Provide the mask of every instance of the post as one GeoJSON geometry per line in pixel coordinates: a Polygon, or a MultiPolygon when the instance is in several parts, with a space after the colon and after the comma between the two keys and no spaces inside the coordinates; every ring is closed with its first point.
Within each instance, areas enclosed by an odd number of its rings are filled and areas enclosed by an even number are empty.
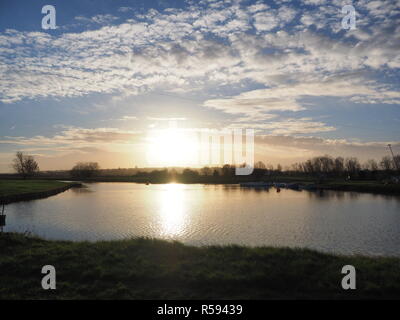
{"type": "Polygon", "coordinates": [[[1,234],[3,232],[3,228],[6,224],[6,215],[4,215],[4,203],[2,206],[2,211],[0,217],[0,230],[1,234]]]}

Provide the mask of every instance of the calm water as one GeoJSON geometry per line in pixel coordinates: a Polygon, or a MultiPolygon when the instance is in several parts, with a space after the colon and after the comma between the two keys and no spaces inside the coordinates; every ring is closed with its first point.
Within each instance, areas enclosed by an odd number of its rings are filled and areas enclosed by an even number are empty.
{"type": "Polygon", "coordinates": [[[304,247],[339,253],[358,253],[372,255],[393,255],[400,256],[400,197],[394,197],[344,192],[318,192],[283,190],[278,194],[274,188],[259,191],[241,188],[237,186],[189,185],[170,184],[164,185],[148,185],[125,183],[96,183],[88,184],[88,188],[74,189],[46,199],[11,204],[6,207],[7,225],[4,230],[24,232],[28,231],[49,239],[86,240],[113,239],[142,236],[179,240],[189,244],[199,245],[232,243],[250,245],[262,245],[304,247]]]}

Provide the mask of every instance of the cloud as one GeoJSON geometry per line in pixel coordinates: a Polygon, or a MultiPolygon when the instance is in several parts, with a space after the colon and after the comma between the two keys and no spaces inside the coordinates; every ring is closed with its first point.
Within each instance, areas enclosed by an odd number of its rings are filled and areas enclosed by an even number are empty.
{"type": "Polygon", "coordinates": [[[120,12],[122,12],[126,13],[124,12],[134,11],[134,9],[130,7],[119,7],[118,10],[120,12]]]}
{"type": "Polygon", "coordinates": [[[182,117],[147,117],[148,120],[153,121],[183,121],[187,120],[186,118],[182,117]]]}
{"type": "Polygon", "coordinates": [[[126,115],[121,118],[117,120],[124,121],[135,120],[139,119],[135,116],[128,116],[126,115]]]}
{"type": "Polygon", "coordinates": [[[307,5],[312,5],[316,6],[318,5],[322,5],[326,4],[327,1],[325,0],[303,0],[302,2],[307,5]]]}
{"type": "Polygon", "coordinates": [[[0,145],[7,145],[11,147],[12,152],[0,152],[0,171],[5,172],[10,171],[10,165],[15,151],[22,151],[30,154],[36,157],[42,170],[49,170],[70,169],[77,161],[98,161],[102,167],[112,167],[119,166],[132,167],[132,161],[137,161],[137,163],[146,164],[142,158],[144,138],[143,132],[132,130],[125,130],[114,128],[85,128],[57,126],[64,129],[52,136],[45,136],[23,137],[9,136],[3,137],[0,141],[0,145]]]}
{"type": "MultiPolygon", "coordinates": [[[[362,104],[400,104],[400,89],[396,81],[400,66],[400,26],[397,22],[400,11],[398,1],[359,1],[354,4],[357,11],[357,29],[350,31],[341,29],[342,1],[304,0],[302,7],[282,0],[268,5],[261,1],[245,6],[238,1],[191,1],[182,8],[169,8],[159,11],[152,9],[140,14],[130,7],[119,7],[120,17],[108,14],[89,17],[77,16],[74,22],[85,27],[86,31],[57,33],[33,32],[8,29],[0,33],[0,102],[12,103],[27,99],[78,97],[96,93],[112,95],[113,104],[132,95],[138,95],[154,91],[187,93],[193,91],[209,98],[198,102],[202,107],[227,113],[234,126],[254,128],[261,134],[269,134],[259,146],[270,154],[274,152],[300,158],[320,152],[346,154],[379,155],[386,142],[362,142],[343,140],[293,137],[293,135],[310,135],[335,131],[335,127],[312,117],[305,117],[302,112],[315,102],[304,103],[305,98],[334,97],[338,103],[346,101],[362,104]]],[[[23,148],[47,157],[57,157],[71,153],[85,154],[106,152],[114,152],[119,148],[128,150],[134,144],[141,143],[141,133],[113,128],[91,129],[68,127],[52,137],[3,137],[0,143],[23,148]]],[[[125,115],[119,121],[138,120],[133,116],[125,115]]],[[[171,118],[152,118],[153,121],[180,120],[171,118]]],[[[227,127],[227,121],[221,121],[218,125],[227,127]]]]}
{"type": "Polygon", "coordinates": [[[345,75],[330,77],[318,82],[307,81],[288,84],[281,84],[269,88],[253,90],[245,92],[231,98],[207,100],[203,106],[220,110],[233,115],[245,115],[253,118],[253,121],[262,120],[263,115],[276,111],[289,111],[296,112],[306,109],[299,101],[302,97],[345,97],[356,103],[383,103],[400,104],[400,92],[378,84],[372,81],[366,82],[356,74],[354,75],[345,75]]]}
{"type": "Polygon", "coordinates": [[[134,143],[140,131],[135,131],[123,130],[115,128],[99,128],[93,129],[70,127],[68,127],[52,137],[39,136],[29,137],[12,137],[6,136],[4,140],[0,140],[0,144],[10,144],[24,146],[40,146],[49,147],[50,150],[55,147],[66,146],[75,147],[79,145],[113,143],[113,144],[122,143],[134,143]]]}
{"type": "Polygon", "coordinates": [[[291,118],[284,120],[276,120],[267,122],[259,123],[239,123],[233,124],[229,127],[234,127],[238,126],[242,128],[248,128],[257,129],[263,132],[269,132],[270,134],[281,135],[287,135],[310,134],[317,133],[334,131],[336,128],[319,121],[314,121],[312,118],[291,118]]]}
{"type": "Polygon", "coordinates": [[[203,88],[237,84],[250,81],[266,86],[274,86],[278,77],[300,81],[304,76],[318,82],[324,77],[338,73],[365,70],[391,69],[400,67],[400,57],[398,52],[400,27],[396,28],[394,12],[398,11],[393,1],[385,4],[392,12],[377,5],[360,3],[360,10],[368,14],[359,24],[366,26],[362,30],[346,33],[337,29],[340,24],[340,12],[336,3],[315,7],[316,13],[294,7],[288,3],[277,8],[270,8],[261,3],[250,6],[217,2],[190,5],[183,9],[169,9],[161,12],[151,9],[145,14],[133,14],[131,18],[120,24],[115,24],[117,17],[109,15],[98,15],[88,18],[80,16],[77,20],[98,25],[98,29],[75,33],[63,33],[57,36],[41,32],[25,32],[14,30],[7,30],[0,35],[0,101],[10,103],[25,99],[74,97],[92,93],[139,94],[153,90],[179,88],[188,92],[194,88],[203,88]],[[312,24],[325,31],[321,33],[311,29],[312,24]],[[290,31],[284,28],[290,23],[290,31]]]}
{"type": "Polygon", "coordinates": [[[75,20],[86,23],[93,23],[101,25],[108,24],[112,23],[114,21],[119,19],[119,18],[110,14],[98,14],[100,15],[91,16],[93,17],[89,18],[83,16],[79,16],[75,17],[75,20]]]}

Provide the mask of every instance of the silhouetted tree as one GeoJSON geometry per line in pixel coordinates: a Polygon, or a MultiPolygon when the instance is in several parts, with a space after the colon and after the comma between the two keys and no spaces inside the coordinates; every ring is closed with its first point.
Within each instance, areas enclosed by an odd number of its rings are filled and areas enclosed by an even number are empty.
{"type": "Polygon", "coordinates": [[[151,181],[167,181],[168,179],[168,169],[164,169],[162,170],[154,170],[149,173],[148,176],[149,177],[151,181]]]}
{"type": "Polygon", "coordinates": [[[97,162],[79,162],[71,169],[70,173],[72,177],[79,178],[89,178],[95,176],[98,172],[100,168],[97,162]]]}
{"type": "Polygon", "coordinates": [[[377,162],[373,159],[368,159],[370,160],[367,160],[363,166],[365,170],[373,171],[377,171],[378,170],[378,166],[377,162]]]}
{"type": "Polygon", "coordinates": [[[256,162],[254,168],[257,169],[266,169],[266,165],[261,161],[257,161],[259,162],[256,162]]]}
{"type": "Polygon", "coordinates": [[[33,156],[23,154],[23,152],[17,152],[12,165],[14,170],[24,178],[30,177],[34,175],[39,172],[39,168],[38,163],[34,160],[33,156]]]}
{"type": "Polygon", "coordinates": [[[182,175],[183,180],[187,182],[196,181],[197,181],[198,177],[199,177],[199,173],[197,171],[187,168],[183,170],[182,175]]]}
{"type": "Polygon", "coordinates": [[[178,174],[175,168],[173,168],[169,170],[168,175],[169,176],[169,180],[174,181],[175,181],[178,174]]]}
{"type": "Polygon", "coordinates": [[[345,167],[346,171],[350,174],[355,174],[359,172],[361,170],[361,166],[357,158],[353,157],[349,157],[351,158],[346,158],[345,163],[345,167]]]}
{"type": "Polygon", "coordinates": [[[384,170],[388,171],[394,169],[394,164],[392,158],[388,156],[384,156],[381,161],[380,164],[381,168],[384,170]]]}
{"type": "Polygon", "coordinates": [[[224,164],[226,165],[223,165],[222,170],[222,175],[224,176],[228,176],[233,175],[235,168],[235,167],[228,164],[224,164]]]}
{"type": "Polygon", "coordinates": [[[394,158],[394,169],[400,170],[400,155],[395,155],[394,158]]]}
{"type": "Polygon", "coordinates": [[[202,175],[207,176],[211,175],[212,171],[209,167],[205,166],[207,167],[204,167],[200,170],[202,175]]]}
{"type": "Polygon", "coordinates": [[[336,157],[334,161],[334,170],[336,174],[342,174],[344,170],[344,159],[341,157],[336,157]]]}
{"type": "Polygon", "coordinates": [[[265,174],[266,172],[266,168],[265,164],[261,161],[259,161],[255,163],[254,168],[252,174],[252,175],[256,177],[257,180],[261,179],[265,174]]]}

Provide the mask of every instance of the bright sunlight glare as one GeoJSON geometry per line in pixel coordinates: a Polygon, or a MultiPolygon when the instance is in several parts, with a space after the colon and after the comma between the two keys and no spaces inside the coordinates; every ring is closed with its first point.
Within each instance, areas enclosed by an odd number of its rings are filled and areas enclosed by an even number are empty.
{"type": "Polygon", "coordinates": [[[172,237],[176,236],[182,233],[185,227],[185,203],[184,192],[185,186],[181,184],[172,184],[163,185],[163,189],[161,193],[160,206],[160,221],[162,225],[163,236],[172,237]]]}
{"type": "Polygon", "coordinates": [[[148,134],[147,155],[147,161],[149,166],[196,166],[198,163],[198,158],[199,142],[197,136],[192,132],[183,129],[169,128],[168,129],[158,130],[153,130],[148,134]]]}

